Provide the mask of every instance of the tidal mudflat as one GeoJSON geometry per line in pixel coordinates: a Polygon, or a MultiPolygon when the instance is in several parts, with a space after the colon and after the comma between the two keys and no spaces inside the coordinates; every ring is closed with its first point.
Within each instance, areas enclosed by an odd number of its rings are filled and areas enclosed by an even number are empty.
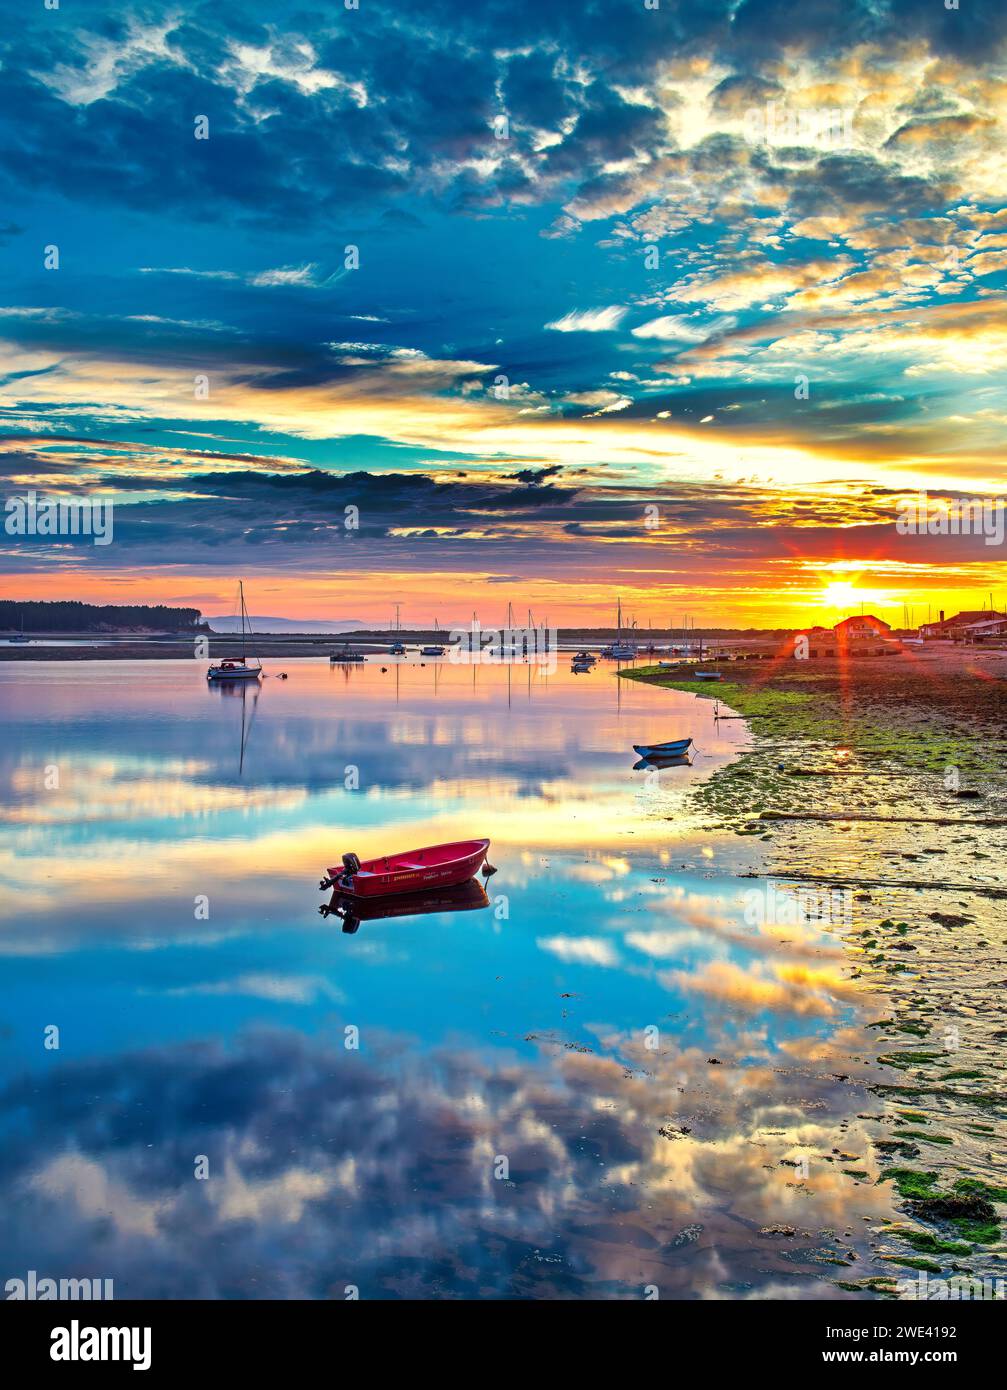
{"type": "MultiPolygon", "coordinates": [[[[874,1223],[871,1256],[842,1278],[843,1286],[896,1297],[904,1268],[946,1278],[966,1273],[994,1281],[1003,1278],[1003,1221],[1007,1215],[1007,1089],[1003,1068],[1007,833],[1007,661],[1000,655],[958,649],[838,665],[790,662],[765,671],[733,669],[713,696],[747,713],[754,736],[753,748],[699,789],[693,799],[711,829],[755,836],[766,849],[761,873],[796,892],[852,893],[852,911],[829,927],[846,952],[845,974],[867,1014],[874,1043],[857,1057],[870,1065],[849,1085],[868,1086],[858,1143],[834,1160],[854,1190],[854,1208],[866,1189],[888,1188],[898,1199],[894,1215],[874,1223]]],[[[637,679],[667,681],[666,672],[637,670],[637,679]]],[[[670,685],[690,688],[680,675],[670,685]]]]}

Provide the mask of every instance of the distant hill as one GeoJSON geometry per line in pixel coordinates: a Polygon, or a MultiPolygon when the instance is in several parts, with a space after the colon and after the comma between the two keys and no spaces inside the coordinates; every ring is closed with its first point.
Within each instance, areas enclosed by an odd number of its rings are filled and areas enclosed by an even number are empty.
{"type": "Polygon", "coordinates": [[[91,605],[76,601],[34,601],[0,600],[0,632],[20,632],[22,623],[26,634],[125,633],[188,633],[205,630],[200,611],[194,608],[173,608],[160,605],[91,605]]]}
{"type": "MultiPolygon", "coordinates": [[[[252,631],[264,634],[274,633],[325,634],[354,631],[366,625],[359,620],[315,620],[251,615],[248,620],[252,631]]],[[[240,631],[240,620],[235,614],[209,616],[204,620],[209,624],[211,632],[224,633],[240,631]]]]}

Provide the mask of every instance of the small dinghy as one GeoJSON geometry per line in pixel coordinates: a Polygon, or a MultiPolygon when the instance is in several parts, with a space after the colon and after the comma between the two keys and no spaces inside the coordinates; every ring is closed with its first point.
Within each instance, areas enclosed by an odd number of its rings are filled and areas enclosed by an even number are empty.
{"type": "Polygon", "coordinates": [[[691,737],[678,740],[649,745],[633,745],[634,750],[641,757],[647,759],[661,757],[670,758],[684,756],[692,743],[691,737]]]}
{"type": "Polygon", "coordinates": [[[465,882],[475,876],[484,865],[490,841],[486,838],[427,847],[362,862],[353,854],[344,854],[342,867],[328,869],[329,877],[321,881],[320,887],[323,891],[333,887],[340,893],[356,897],[374,897],[447,887],[465,882]]]}
{"type": "Polygon", "coordinates": [[[723,678],[722,673],[718,671],[694,671],[694,679],[708,681],[721,681],[723,678]]]}

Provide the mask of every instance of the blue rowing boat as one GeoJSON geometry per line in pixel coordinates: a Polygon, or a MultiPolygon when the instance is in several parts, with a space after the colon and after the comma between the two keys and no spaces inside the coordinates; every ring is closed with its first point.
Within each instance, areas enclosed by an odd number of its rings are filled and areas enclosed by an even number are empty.
{"type": "Polygon", "coordinates": [[[649,745],[633,745],[634,751],[643,758],[653,757],[673,757],[683,755],[692,743],[691,737],[678,740],[649,745]]]}

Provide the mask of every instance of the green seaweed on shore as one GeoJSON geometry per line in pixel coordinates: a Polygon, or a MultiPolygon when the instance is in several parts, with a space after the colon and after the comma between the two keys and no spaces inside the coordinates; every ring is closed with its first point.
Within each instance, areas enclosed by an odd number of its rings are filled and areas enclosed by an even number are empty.
{"type": "Polygon", "coordinates": [[[966,1243],[948,1240],[927,1231],[918,1231],[908,1228],[896,1228],[897,1234],[919,1253],[942,1254],[965,1256],[972,1253],[972,1246],[966,1243]]]}
{"type": "Polygon", "coordinates": [[[922,1257],[902,1256],[882,1256],[886,1262],[926,1272],[934,1274],[941,1274],[942,1266],[922,1257]]]}
{"type": "Polygon", "coordinates": [[[978,1179],[959,1179],[953,1185],[956,1192],[976,1195],[989,1201],[1007,1203],[1007,1187],[990,1184],[978,1179]]]}
{"type": "Polygon", "coordinates": [[[935,1171],[922,1172],[914,1169],[893,1167],[889,1169],[878,1178],[877,1182],[894,1181],[899,1195],[904,1198],[920,1198],[932,1195],[934,1185],[938,1180],[939,1174],[935,1171]]]}
{"type": "Polygon", "coordinates": [[[836,1287],[848,1292],[871,1292],[881,1297],[893,1300],[898,1299],[897,1282],[893,1277],[876,1275],[868,1277],[860,1281],[834,1281],[836,1287]]]}
{"type": "Polygon", "coordinates": [[[944,1054],[940,1053],[907,1051],[887,1054],[880,1054],[877,1059],[879,1064],[889,1066],[896,1069],[905,1070],[912,1066],[921,1066],[933,1061],[940,1060],[944,1054]]]}

